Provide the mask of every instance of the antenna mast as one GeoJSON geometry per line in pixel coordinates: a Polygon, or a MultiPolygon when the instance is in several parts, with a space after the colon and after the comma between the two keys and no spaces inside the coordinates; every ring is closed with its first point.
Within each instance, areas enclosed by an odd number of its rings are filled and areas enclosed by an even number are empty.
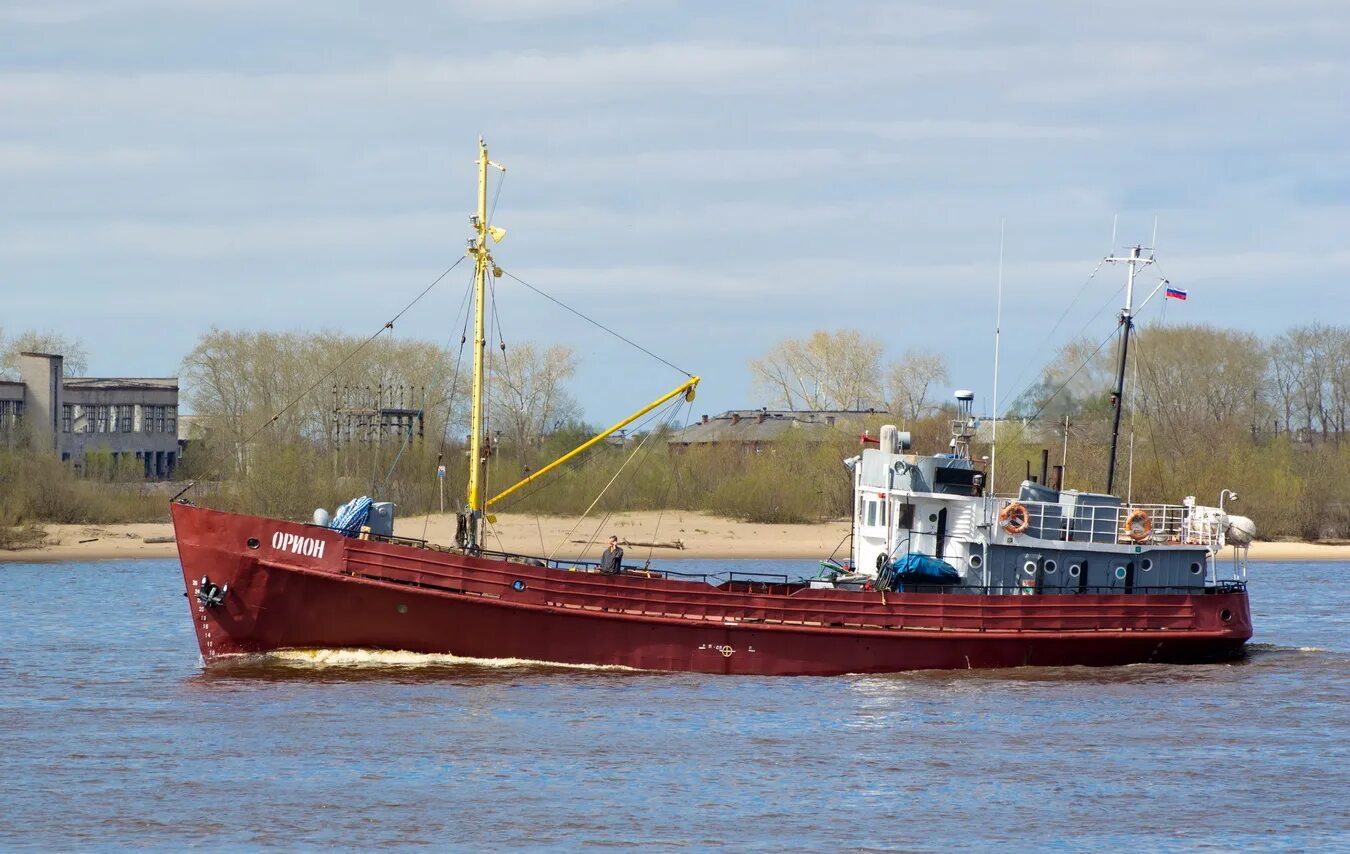
{"type": "Polygon", "coordinates": [[[1116,385],[1112,396],[1113,420],[1106,486],[1107,494],[1113,494],[1120,422],[1123,405],[1123,388],[1126,370],[1129,338],[1132,327],[1134,283],[1137,269],[1153,263],[1153,257],[1141,258],[1141,247],[1137,245],[1131,248],[1129,257],[1124,258],[1112,256],[1104,260],[1110,263],[1124,263],[1128,265],[1128,270],[1125,303],[1120,314],[1121,335],[1116,385]]]}
{"type": "Polygon", "coordinates": [[[993,404],[992,411],[990,463],[988,478],[988,495],[994,496],[997,457],[997,437],[999,417],[998,379],[999,375],[999,357],[1001,330],[1001,313],[1003,289],[1003,274],[1006,219],[1002,219],[1000,225],[1000,239],[997,286],[996,323],[995,327],[994,346],[993,404]]]}

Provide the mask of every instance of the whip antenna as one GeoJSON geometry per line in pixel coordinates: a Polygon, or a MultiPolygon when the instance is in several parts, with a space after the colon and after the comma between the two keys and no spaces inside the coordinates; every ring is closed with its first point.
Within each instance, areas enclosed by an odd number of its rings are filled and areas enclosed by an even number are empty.
{"type": "Polygon", "coordinates": [[[999,419],[998,388],[1002,296],[1003,290],[1003,274],[1006,219],[1001,219],[997,283],[996,323],[994,340],[993,419],[991,427],[991,454],[989,478],[989,495],[995,495],[995,482],[997,447],[997,431],[999,419]]]}

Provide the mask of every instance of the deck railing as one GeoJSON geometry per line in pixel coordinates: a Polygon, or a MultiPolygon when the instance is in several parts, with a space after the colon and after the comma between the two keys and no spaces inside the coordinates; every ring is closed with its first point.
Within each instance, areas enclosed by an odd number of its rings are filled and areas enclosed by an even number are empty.
{"type": "Polygon", "coordinates": [[[980,591],[995,595],[955,595],[939,589],[932,595],[859,594],[841,590],[813,589],[805,585],[754,581],[725,582],[713,587],[655,572],[643,577],[618,579],[595,572],[563,572],[529,562],[509,563],[462,556],[452,562],[428,549],[392,549],[376,541],[352,540],[347,547],[346,572],[378,583],[411,586],[453,594],[479,596],[525,605],[683,620],[873,629],[920,629],[932,631],[1105,631],[1188,630],[1219,627],[1197,596],[1237,591],[1241,588],[1149,590],[1179,596],[1119,596],[1119,590],[1094,589],[1084,595],[996,595],[1003,590],[980,591]]]}
{"type": "Polygon", "coordinates": [[[1016,503],[1026,510],[1026,527],[1021,533],[1044,540],[1099,543],[1202,546],[1217,549],[1223,545],[1223,533],[1219,522],[1199,517],[1189,506],[1168,504],[1075,505],[1005,498],[998,502],[998,525],[1016,534],[1017,520],[1008,516],[1008,508],[1016,503]]]}

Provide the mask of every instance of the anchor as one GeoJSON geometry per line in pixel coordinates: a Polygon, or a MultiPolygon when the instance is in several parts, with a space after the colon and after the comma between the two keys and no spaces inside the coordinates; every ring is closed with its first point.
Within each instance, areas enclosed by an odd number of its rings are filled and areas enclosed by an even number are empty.
{"type": "Polygon", "coordinates": [[[223,604],[225,596],[228,591],[228,584],[221,586],[211,582],[207,576],[203,576],[200,581],[195,583],[195,594],[197,601],[206,607],[213,608],[223,604]]]}

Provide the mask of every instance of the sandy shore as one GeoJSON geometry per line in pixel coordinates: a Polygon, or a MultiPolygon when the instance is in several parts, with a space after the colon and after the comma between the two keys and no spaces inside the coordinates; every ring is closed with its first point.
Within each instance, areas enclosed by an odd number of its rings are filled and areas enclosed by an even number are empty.
{"type": "MultiPolygon", "coordinates": [[[[616,514],[606,520],[502,514],[489,529],[489,548],[535,555],[550,555],[564,559],[597,559],[610,533],[625,543],[627,561],[636,562],[651,558],[818,559],[847,553],[841,544],[848,532],[848,521],[803,525],[769,525],[744,523],[700,513],[672,511],[616,514]]],[[[169,523],[140,523],[108,526],[48,525],[43,546],[10,551],[0,549],[0,562],[69,561],[177,557],[173,542],[146,542],[173,537],[169,523]]],[[[1329,545],[1293,542],[1260,542],[1251,546],[1251,560],[1350,561],[1350,544],[1329,545]]],[[[431,515],[399,519],[396,524],[396,535],[443,543],[453,542],[454,516],[431,515]]]]}
{"type": "MultiPolygon", "coordinates": [[[[618,513],[607,518],[536,517],[531,515],[501,514],[489,529],[486,548],[569,559],[598,559],[610,534],[618,537],[625,548],[627,562],[639,562],[651,558],[731,558],[736,559],[827,558],[848,534],[849,520],[811,525],[769,525],[745,523],[688,511],[618,513]],[[652,547],[651,542],[672,546],[677,543],[684,548],[652,547]]],[[[439,542],[453,542],[454,517],[414,517],[396,523],[396,534],[439,542]]],[[[839,555],[846,553],[841,545],[839,555]]]]}
{"type": "Polygon", "coordinates": [[[13,550],[0,550],[0,562],[35,562],[80,561],[112,559],[169,558],[178,556],[172,540],[173,534],[172,525],[166,523],[135,523],[100,526],[88,525],[44,525],[46,534],[41,546],[13,550]],[[168,542],[146,542],[152,540],[168,539],[168,542]]]}

